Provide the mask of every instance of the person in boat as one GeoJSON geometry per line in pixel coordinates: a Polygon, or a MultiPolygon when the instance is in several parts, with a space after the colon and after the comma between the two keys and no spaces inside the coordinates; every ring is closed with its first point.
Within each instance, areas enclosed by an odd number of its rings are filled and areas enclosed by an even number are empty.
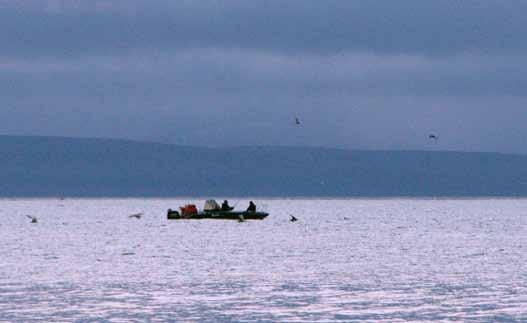
{"type": "Polygon", "coordinates": [[[256,212],[256,205],[252,202],[254,201],[250,201],[249,205],[247,209],[247,212],[256,212]]]}
{"type": "Polygon", "coordinates": [[[228,202],[228,200],[224,200],[222,204],[221,209],[223,211],[229,211],[233,210],[233,207],[230,206],[228,202]]]}

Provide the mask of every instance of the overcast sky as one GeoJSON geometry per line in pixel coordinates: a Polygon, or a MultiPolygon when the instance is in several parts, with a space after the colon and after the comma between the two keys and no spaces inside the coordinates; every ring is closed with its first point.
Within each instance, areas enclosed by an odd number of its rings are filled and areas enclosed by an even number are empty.
{"type": "Polygon", "coordinates": [[[0,0],[0,134],[10,134],[129,138],[192,145],[308,145],[368,149],[438,149],[527,153],[527,17],[527,0],[411,0],[397,1],[375,0],[287,0],[250,1],[132,0],[0,0]],[[441,137],[437,142],[428,140],[430,132],[441,137]],[[302,125],[295,126],[294,117],[299,116],[302,125]]]}

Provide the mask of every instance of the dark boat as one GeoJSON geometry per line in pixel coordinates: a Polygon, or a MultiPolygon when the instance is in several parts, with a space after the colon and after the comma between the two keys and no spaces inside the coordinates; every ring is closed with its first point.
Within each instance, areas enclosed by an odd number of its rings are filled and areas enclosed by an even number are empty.
{"type": "Polygon", "coordinates": [[[269,214],[265,212],[235,211],[223,211],[219,210],[215,211],[203,211],[192,214],[185,215],[181,215],[178,211],[169,209],[167,213],[167,219],[172,220],[187,220],[197,219],[195,220],[204,219],[210,219],[233,220],[262,220],[268,216],[269,214]]]}

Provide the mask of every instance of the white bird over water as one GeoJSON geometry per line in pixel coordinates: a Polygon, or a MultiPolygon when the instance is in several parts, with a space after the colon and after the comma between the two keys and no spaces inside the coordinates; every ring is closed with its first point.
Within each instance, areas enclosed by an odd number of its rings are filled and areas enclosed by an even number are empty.
{"type": "Polygon", "coordinates": [[[129,215],[129,218],[133,218],[140,219],[142,217],[143,213],[135,213],[137,214],[133,214],[129,215]]]}
{"type": "Polygon", "coordinates": [[[31,223],[36,223],[38,222],[36,217],[30,215],[26,215],[26,218],[27,216],[30,220],[31,218],[31,223]]]}

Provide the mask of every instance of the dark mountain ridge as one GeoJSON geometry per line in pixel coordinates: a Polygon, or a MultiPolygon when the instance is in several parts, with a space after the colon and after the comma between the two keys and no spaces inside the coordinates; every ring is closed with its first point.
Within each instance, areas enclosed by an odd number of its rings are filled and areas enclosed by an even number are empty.
{"type": "Polygon", "coordinates": [[[47,137],[0,136],[0,197],[37,197],[60,196],[95,197],[174,196],[257,196],[280,197],[460,197],[496,196],[527,196],[527,156],[510,154],[414,151],[361,151],[325,148],[273,147],[203,148],[121,140],[47,137]]]}

